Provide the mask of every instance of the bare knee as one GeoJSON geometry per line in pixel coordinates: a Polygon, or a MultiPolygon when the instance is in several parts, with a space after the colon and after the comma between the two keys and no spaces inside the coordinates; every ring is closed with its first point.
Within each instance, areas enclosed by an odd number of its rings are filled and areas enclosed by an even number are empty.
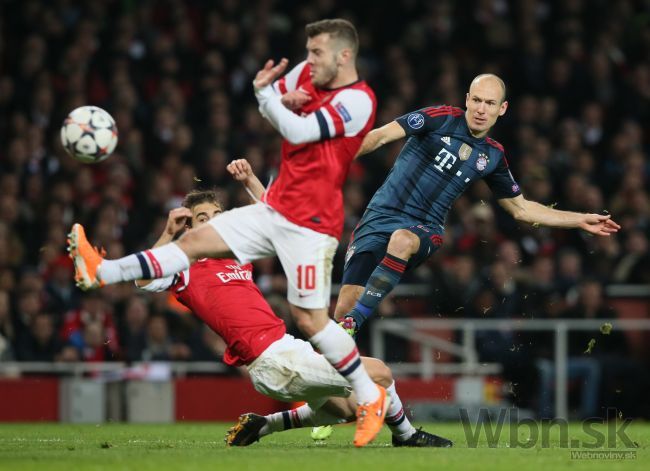
{"type": "Polygon", "coordinates": [[[372,381],[384,387],[390,386],[393,382],[392,372],[384,362],[378,359],[369,357],[362,357],[362,361],[365,368],[372,381]]]}
{"type": "Polygon", "coordinates": [[[405,229],[400,229],[392,233],[387,249],[387,253],[406,260],[418,251],[420,244],[419,238],[413,233],[405,229]]]}

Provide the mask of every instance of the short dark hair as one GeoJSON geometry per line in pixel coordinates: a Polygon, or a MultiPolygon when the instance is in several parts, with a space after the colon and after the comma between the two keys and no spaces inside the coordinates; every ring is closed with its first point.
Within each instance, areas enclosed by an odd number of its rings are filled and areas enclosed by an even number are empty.
{"type": "Polygon", "coordinates": [[[310,23],[306,25],[305,29],[308,37],[311,38],[325,33],[329,34],[332,39],[340,40],[350,47],[355,55],[357,54],[359,45],[358,35],[355,27],[350,21],[338,18],[336,19],[326,19],[310,23]]]}
{"type": "Polygon", "coordinates": [[[219,207],[219,210],[223,211],[223,207],[219,199],[215,190],[192,190],[187,194],[183,200],[182,205],[184,207],[190,209],[199,204],[206,203],[212,203],[219,207]]]}

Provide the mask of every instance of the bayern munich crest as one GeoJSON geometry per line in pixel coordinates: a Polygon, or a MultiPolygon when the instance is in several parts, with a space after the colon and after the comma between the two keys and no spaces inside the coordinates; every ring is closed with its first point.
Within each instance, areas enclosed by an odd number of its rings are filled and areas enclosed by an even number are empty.
{"type": "Polygon", "coordinates": [[[480,153],[476,161],[476,168],[480,171],[484,171],[486,168],[488,164],[488,160],[486,154],[482,153],[480,153]]]}

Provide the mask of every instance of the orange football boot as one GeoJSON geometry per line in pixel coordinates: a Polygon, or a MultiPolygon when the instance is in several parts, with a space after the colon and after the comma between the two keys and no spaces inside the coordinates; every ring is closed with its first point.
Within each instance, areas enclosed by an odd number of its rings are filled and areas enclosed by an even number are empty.
{"type": "Polygon", "coordinates": [[[99,266],[103,261],[104,252],[99,251],[89,243],[86,237],[84,229],[81,224],[76,223],[72,227],[67,239],[69,255],[73,261],[75,269],[75,280],[78,287],[84,291],[102,287],[105,284],[99,279],[97,274],[99,266]]]}
{"type": "Polygon", "coordinates": [[[377,385],[381,396],[374,402],[359,405],[357,409],[357,421],[356,430],[353,443],[357,447],[363,447],[372,441],[382,428],[390,398],[387,394],[386,389],[381,386],[377,385]]]}

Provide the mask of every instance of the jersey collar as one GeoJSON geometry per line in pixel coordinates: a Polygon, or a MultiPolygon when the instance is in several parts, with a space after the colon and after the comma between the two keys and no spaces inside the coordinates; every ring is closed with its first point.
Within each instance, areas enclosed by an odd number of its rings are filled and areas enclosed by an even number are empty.
{"type": "Polygon", "coordinates": [[[467,134],[474,142],[479,143],[483,143],[485,142],[487,137],[489,137],[488,134],[487,134],[480,138],[474,137],[471,132],[468,126],[467,121],[465,114],[464,112],[463,115],[462,124],[467,134]]]}
{"type": "Polygon", "coordinates": [[[330,88],[328,87],[314,87],[320,90],[327,91],[334,91],[349,87],[361,82],[364,80],[360,78],[348,84],[343,85],[339,87],[330,88]]]}

